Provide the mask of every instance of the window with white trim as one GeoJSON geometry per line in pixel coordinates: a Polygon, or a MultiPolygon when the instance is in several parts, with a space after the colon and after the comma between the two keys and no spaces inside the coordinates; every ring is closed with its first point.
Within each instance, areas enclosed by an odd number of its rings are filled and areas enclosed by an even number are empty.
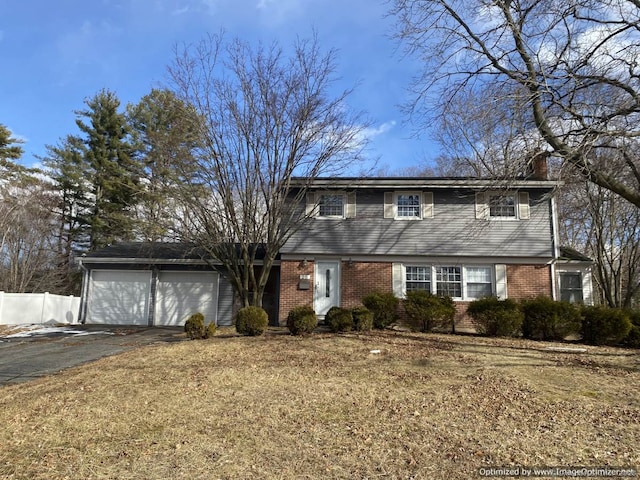
{"type": "Polygon", "coordinates": [[[531,213],[529,193],[525,191],[484,191],[475,193],[476,218],[486,220],[526,220],[531,218],[531,213]]]}
{"type": "Polygon", "coordinates": [[[319,196],[318,207],[318,217],[338,217],[342,218],[344,215],[344,195],[340,194],[323,194],[319,196]]]}
{"type": "Polygon", "coordinates": [[[407,266],[405,270],[406,291],[424,290],[431,293],[431,266],[407,266]]]}
{"type": "Polygon", "coordinates": [[[471,266],[473,267],[465,267],[465,285],[466,287],[465,298],[479,299],[480,298],[491,296],[493,292],[491,267],[471,266]]]}
{"type": "Polygon", "coordinates": [[[489,218],[517,218],[516,196],[512,194],[488,194],[489,214],[489,218]]]}
{"type": "Polygon", "coordinates": [[[417,219],[421,218],[421,201],[419,193],[401,193],[403,194],[398,194],[396,198],[397,208],[396,216],[399,218],[412,218],[417,219]]]}
{"type": "Polygon", "coordinates": [[[560,300],[572,303],[584,303],[582,276],[580,272],[559,272],[560,284],[560,300]]]}
{"type": "Polygon", "coordinates": [[[407,292],[419,290],[423,290],[439,296],[449,296],[457,300],[473,300],[493,295],[498,290],[494,273],[495,266],[475,266],[445,266],[423,265],[404,265],[394,273],[394,286],[396,281],[401,282],[394,289],[398,295],[403,295],[407,292]],[[399,276],[402,271],[402,277],[399,276]]]}
{"type": "Polygon", "coordinates": [[[462,280],[461,267],[441,267],[439,266],[435,268],[436,276],[436,294],[440,296],[449,296],[453,298],[462,298],[462,280]]]}
{"type": "Polygon", "coordinates": [[[398,191],[395,192],[384,192],[384,218],[400,220],[420,220],[434,218],[434,192],[398,191]]]}

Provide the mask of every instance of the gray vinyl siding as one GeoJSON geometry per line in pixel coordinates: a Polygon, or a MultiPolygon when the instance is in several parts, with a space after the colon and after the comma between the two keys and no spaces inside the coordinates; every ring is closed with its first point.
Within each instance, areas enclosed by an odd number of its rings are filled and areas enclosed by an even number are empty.
{"type": "Polygon", "coordinates": [[[233,324],[233,312],[234,294],[232,286],[228,279],[224,275],[220,275],[219,280],[218,303],[218,316],[217,318],[219,326],[229,326],[233,324]]]}
{"type": "Polygon", "coordinates": [[[384,219],[384,192],[380,190],[358,190],[356,196],[356,217],[346,219],[311,219],[293,236],[281,250],[283,254],[383,255],[458,256],[533,257],[553,257],[551,210],[547,192],[536,190],[529,191],[530,218],[525,220],[488,220],[476,219],[475,204],[475,192],[469,189],[453,189],[445,190],[433,189],[433,217],[420,220],[384,219]]]}

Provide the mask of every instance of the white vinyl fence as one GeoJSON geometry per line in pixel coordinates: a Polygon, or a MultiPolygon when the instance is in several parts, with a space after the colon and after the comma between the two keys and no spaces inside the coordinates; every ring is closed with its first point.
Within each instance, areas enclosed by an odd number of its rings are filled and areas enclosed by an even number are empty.
{"type": "Polygon", "coordinates": [[[80,298],[72,296],[63,296],[46,293],[7,293],[0,291],[0,325],[58,323],[77,323],[79,314],[80,298]]]}

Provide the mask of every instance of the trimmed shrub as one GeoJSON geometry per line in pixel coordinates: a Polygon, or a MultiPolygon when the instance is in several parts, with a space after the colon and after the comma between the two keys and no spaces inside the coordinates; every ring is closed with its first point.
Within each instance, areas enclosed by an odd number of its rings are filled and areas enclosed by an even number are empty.
{"type": "Polygon", "coordinates": [[[470,302],[468,306],[467,313],[471,318],[479,333],[489,336],[517,336],[520,334],[524,316],[517,303],[511,299],[499,300],[495,297],[487,297],[470,302]]]}
{"type": "Polygon", "coordinates": [[[249,306],[240,309],[235,316],[235,322],[236,330],[239,334],[247,336],[258,336],[263,334],[266,330],[268,323],[268,314],[261,307],[249,306]]]}
{"type": "Polygon", "coordinates": [[[374,292],[365,296],[362,300],[364,306],[373,313],[373,326],[377,329],[384,329],[397,321],[398,317],[397,308],[398,310],[399,300],[390,292],[383,293],[379,292],[374,292]]]}
{"type": "Polygon", "coordinates": [[[353,319],[354,326],[354,330],[359,331],[370,331],[373,327],[373,313],[364,306],[355,307],[351,310],[353,319]]]}
{"type": "Polygon", "coordinates": [[[201,339],[205,337],[205,331],[204,318],[203,314],[198,312],[190,316],[185,322],[184,329],[189,338],[193,340],[196,339],[201,339]]]}
{"type": "Polygon", "coordinates": [[[407,295],[403,302],[404,309],[407,315],[409,325],[413,331],[429,332],[436,327],[444,327],[453,323],[456,311],[453,300],[449,297],[440,297],[423,290],[407,291],[407,295]]]}
{"type": "Polygon", "coordinates": [[[204,338],[208,339],[214,337],[217,329],[216,323],[212,321],[206,326],[204,338]]]}
{"type": "Polygon", "coordinates": [[[587,306],[582,309],[582,336],[585,343],[597,345],[614,345],[620,343],[628,334],[633,327],[629,318],[628,312],[620,309],[609,308],[604,306],[587,306]]]}
{"type": "Polygon", "coordinates": [[[575,334],[580,332],[581,324],[580,310],[570,303],[555,301],[546,296],[539,296],[535,298],[522,301],[520,306],[524,316],[522,327],[522,333],[524,338],[537,340],[552,340],[561,341],[570,334],[575,334]]]}
{"type": "Polygon", "coordinates": [[[333,306],[327,313],[325,317],[325,321],[333,332],[344,332],[351,331],[354,326],[353,318],[351,310],[333,306]]]}
{"type": "Polygon", "coordinates": [[[634,348],[640,348],[640,310],[632,310],[628,311],[628,315],[631,322],[632,326],[623,343],[627,346],[634,348]]]}
{"type": "Polygon", "coordinates": [[[303,335],[312,333],[317,326],[318,322],[316,314],[312,307],[308,306],[302,306],[300,307],[296,307],[289,311],[287,318],[287,327],[292,335],[303,335]]]}

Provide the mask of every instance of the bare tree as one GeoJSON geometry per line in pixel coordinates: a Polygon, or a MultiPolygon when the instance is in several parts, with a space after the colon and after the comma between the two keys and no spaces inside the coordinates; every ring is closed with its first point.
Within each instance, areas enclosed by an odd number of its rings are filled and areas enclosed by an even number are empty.
{"type": "Polygon", "coordinates": [[[511,124],[520,127],[521,139],[534,132],[546,149],[579,172],[583,177],[640,207],[640,164],[636,156],[626,156],[621,168],[612,169],[591,161],[599,150],[627,149],[640,134],[640,65],[637,61],[640,51],[640,3],[636,0],[504,0],[390,0],[392,13],[398,20],[398,36],[411,54],[418,55],[424,62],[424,69],[413,84],[415,96],[409,110],[415,117],[425,119],[425,114],[439,112],[444,118],[470,95],[476,98],[481,112],[511,104],[527,114],[524,122],[511,124]],[[489,89],[494,93],[486,97],[477,94],[489,89]]]}
{"type": "MultiPolygon", "coordinates": [[[[574,176],[573,180],[569,179],[560,190],[560,205],[561,233],[563,243],[586,253],[595,260],[594,277],[602,301],[612,307],[632,308],[640,293],[640,210],[604,188],[574,176]]],[[[616,163],[616,158],[608,158],[609,162],[616,163]]]]}
{"type": "Polygon", "coordinates": [[[243,306],[260,305],[271,267],[281,247],[295,230],[301,227],[305,215],[294,208],[304,200],[307,188],[297,189],[294,197],[290,195],[293,176],[311,180],[320,175],[338,175],[362,157],[364,123],[360,113],[351,113],[346,102],[350,91],[343,91],[333,96],[337,54],[333,51],[322,53],[316,38],[295,42],[290,57],[277,45],[254,48],[238,40],[226,43],[221,36],[210,36],[195,45],[178,50],[170,73],[176,95],[195,109],[196,114],[188,119],[196,124],[198,145],[191,161],[178,164],[184,187],[180,191],[184,206],[182,236],[222,263],[243,306]]]}
{"type": "Polygon", "coordinates": [[[59,258],[55,233],[56,227],[56,215],[53,210],[57,203],[56,195],[44,181],[22,172],[9,184],[0,185],[0,290],[15,292],[51,291],[57,293],[64,289],[65,270],[59,268],[59,258]]]}

